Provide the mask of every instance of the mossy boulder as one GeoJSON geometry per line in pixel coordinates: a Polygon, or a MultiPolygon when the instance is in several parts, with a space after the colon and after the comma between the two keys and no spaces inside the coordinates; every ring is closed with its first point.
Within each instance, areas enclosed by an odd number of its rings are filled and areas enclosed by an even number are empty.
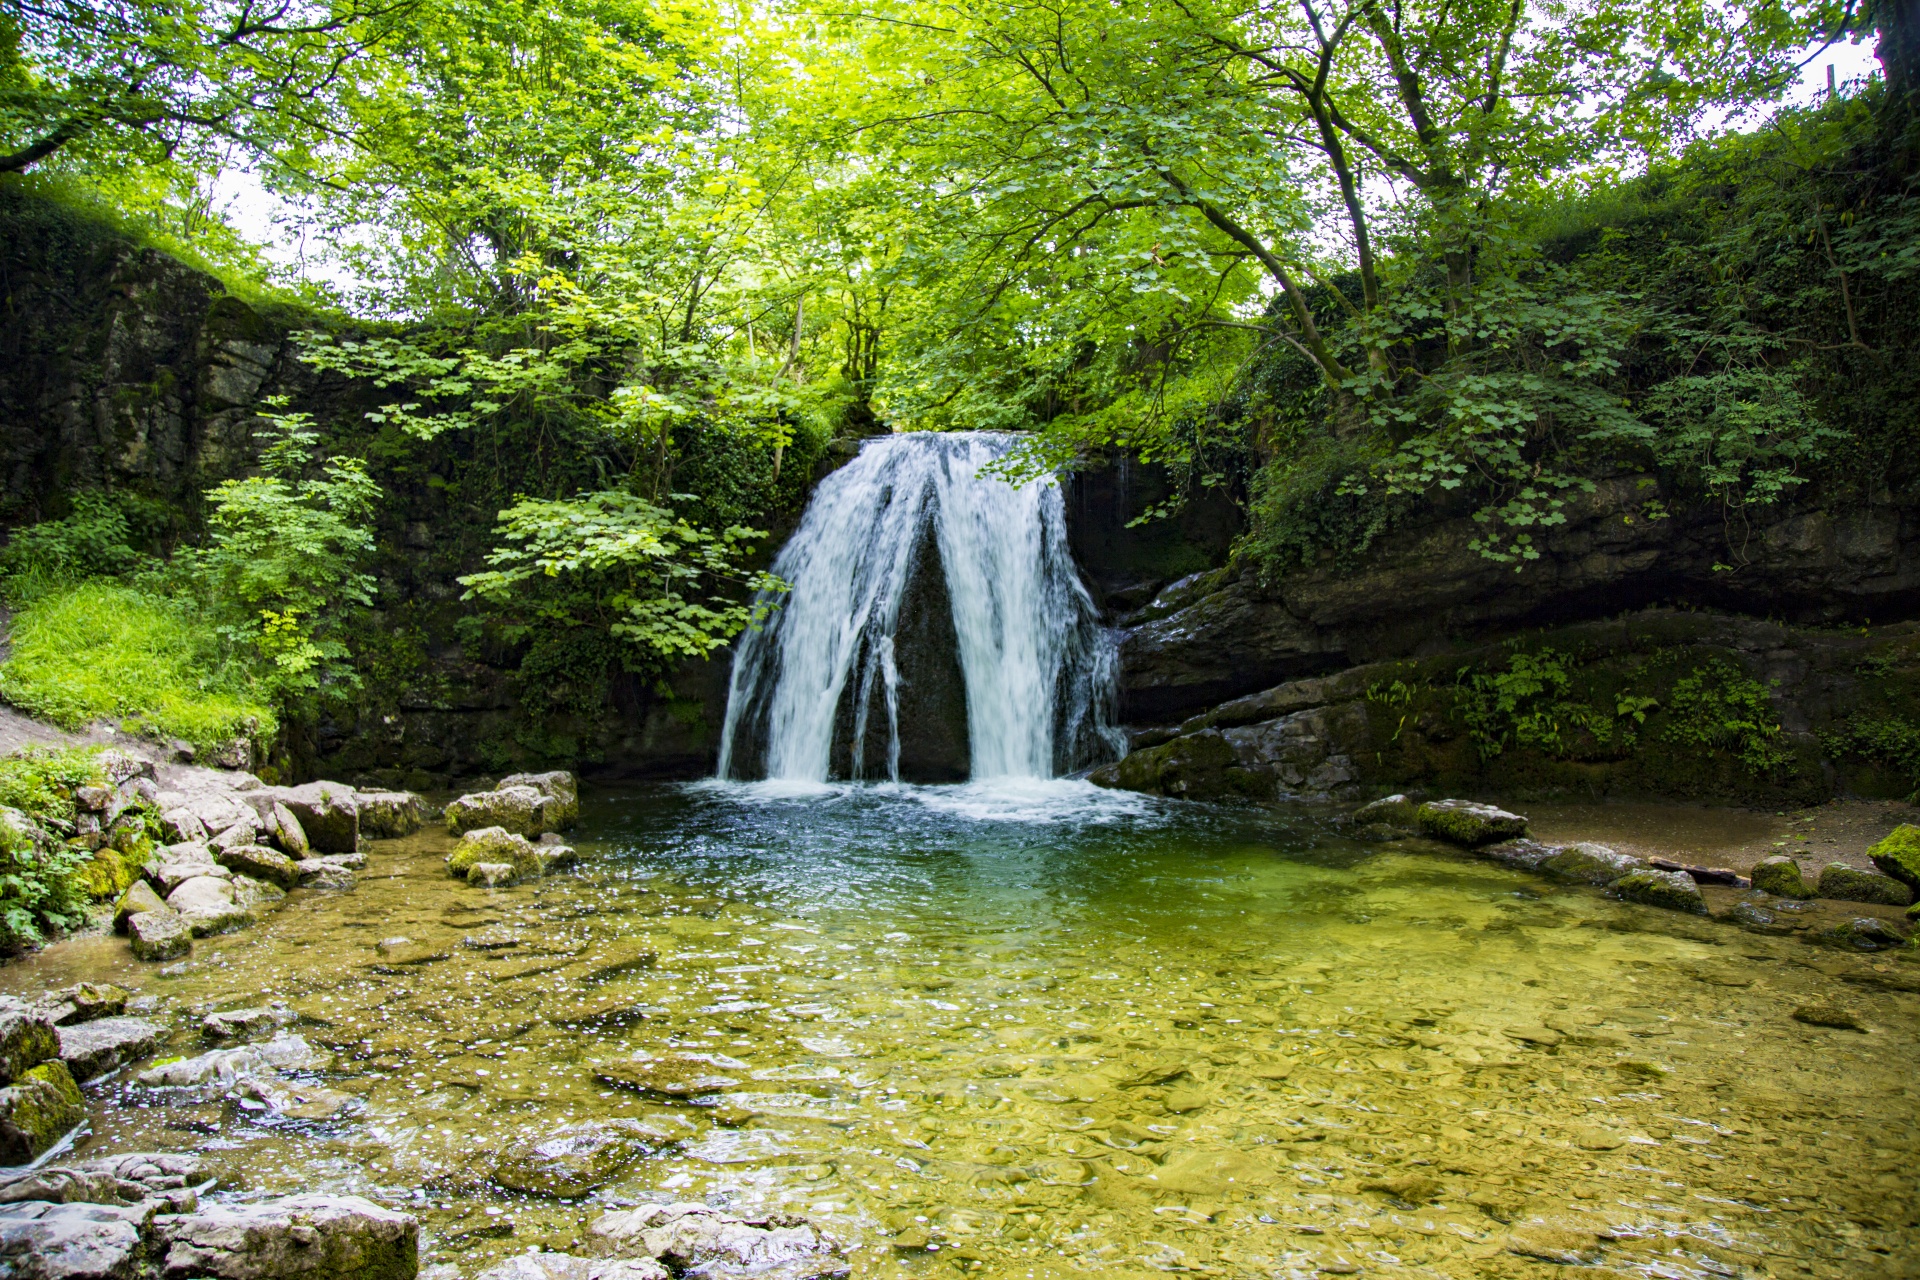
{"type": "Polygon", "coordinates": [[[1562,848],[1539,864],[1540,872],[1563,881],[1600,886],[1611,884],[1622,876],[1644,868],[1644,862],[1636,857],[1618,852],[1603,845],[1583,842],[1562,848]]]}
{"type": "Polygon", "coordinates": [[[1527,834],[1527,818],[1489,805],[1457,799],[1447,799],[1419,805],[1415,815],[1420,830],[1436,838],[1469,848],[1476,848],[1518,838],[1527,834]]]}
{"type": "Polygon", "coordinates": [[[32,1067],[59,1055],[58,1032],[44,1011],[10,997],[0,997],[0,1085],[17,1081],[32,1067]]]}
{"type": "Polygon", "coordinates": [[[123,933],[127,931],[127,922],[133,915],[167,910],[164,898],[145,880],[140,880],[131,885],[115,903],[113,922],[115,930],[123,933]]]}
{"type": "Polygon", "coordinates": [[[1906,940],[1897,930],[1878,918],[1862,916],[1822,929],[1814,939],[1825,944],[1859,951],[1870,952],[1895,949],[1906,945],[1906,940]]]}
{"type": "Polygon", "coordinates": [[[1164,744],[1133,753],[1119,761],[1099,768],[1088,775],[1089,781],[1100,786],[1187,799],[1219,799],[1238,795],[1272,798],[1273,780],[1244,767],[1233,747],[1218,730],[1210,729],[1184,735],[1164,744]]]}
{"type": "Polygon", "coordinates": [[[1815,890],[1806,884],[1797,861],[1788,855],[1774,855],[1764,859],[1751,872],[1751,882],[1754,889],[1781,897],[1806,900],[1815,896],[1815,890]]]}
{"type": "Polygon", "coordinates": [[[236,874],[272,884],[283,890],[290,890],[298,885],[300,874],[295,860],[284,853],[259,844],[243,844],[222,850],[216,848],[214,855],[218,863],[236,874]]]}
{"type": "Polygon", "coordinates": [[[1699,887],[1693,879],[1684,873],[1645,869],[1629,873],[1610,883],[1609,892],[1625,901],[1665,909],[1706,915],[1707,909],[1699,887]]]}
{"type": "Polygon", "coordinates": [[[1874,865],[1885,875],[1906,885],[1916,896],[1920,898],[1920,826],[1901,824],[1890,834],[1869,848],[1867,852],[1874,865]]]}
{"type": "Polygon", "coordinates": [[[0,1164],[23,1165],[39,1157],[87,1117],[84,1099],[67,1066],[55,1058],[25,1070],[10,1087],[0,1088],[0,1164]]]}
{"type": "Polygon", "coordinates": [[[354,790],[338,782],[318,781],[295,787],[277,789],[272,796],[291,811],[312,853],[351,853],[357,850],[360,831],[359,812],[354,790]]]}
{"type": "Polygon", "coordinates": [[[538,835],[545,830],[544,817],[547,798],[534,788],[525,786],[513,786],[461,796],[446,807],[445,822],[449,834],[459,836],[478,830],[495,827],[520,836],[538,835]]]}
{"type": "Polygon", "coordinates": [[[547,771],[549,772],[514,774],[501,780],[497,787],[530,786],[547,798],[543,815],[544,830],[557,831],[569,829],[577,823],[579,815],[578,783],[574,775],[566,771],[547,771]]]}
{"type": "Polygon", "coordinates": [[[178,912],[164,906],[160,909],[129,915],[126,924],[132,954],[138,959],[151,962],[171,960],[187,955],[191,950],[192,929],[186,918],[178,912]]]}
{"type": "Polygon", "coordinates": [[[1379,824],[1410,831],[1419,829],[1418,816],[1419,803],[1402,794],[1393,794],[1371,802],[1363,806],[1353,814],[1352,820],[1354,827],[1364,827],[1379,824]]]}
{"type": "Polygon", "coordinates": [[[1831,863],[1822,869],[1818,884],[1818,896],[1829,899],[1901,907],[1909,906],[1914,900],[1913,891],[1905,884],[1888,876],[1857,869],[1838,863],[1831,863]]]}
{"type": "Polygon", "coordinates": [[[411,791],[361,791],[356,794],[362,834],[370,838],[383,839],[400,838],[418,831],[424,822],[425,807],[421,797],[411,791]]]}
{"type": "Polygon", "coordinates": [[[471,870],[478,864],[503,864],[513,868],[516,876],[528,876],[540,874],[540,863],[533,845],[521,835],[496,826],[467,831],[447,860],[448,871],[457,878],[467,879],[471,870]]]}

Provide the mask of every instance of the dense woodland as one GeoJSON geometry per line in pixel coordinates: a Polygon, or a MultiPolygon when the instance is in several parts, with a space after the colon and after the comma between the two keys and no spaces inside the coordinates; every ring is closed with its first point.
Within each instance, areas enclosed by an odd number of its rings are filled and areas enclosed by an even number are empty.
{"type": "Polygon", "coordinates": [[[1123,454],[1166,468],[1172,495],[1143,520],[1221,495],[1244,512],[1234,571],[1274,579],[1314,563],[1358,563],[1381,536],[1438,509],[1471,514],[1477,554],[1524,576],[1569,502],[1623,468],[1660,478],[1631,519],[1710,508],[1725,527],[1724,571],[1739,573],[1765,513],[1911,488],[1920,399],[1915,7],[1909,3],[1392,2],[879,4],[841,11],[604,0],[474,4],[456,0],[20,0],[0,15],[0,179],[11,233],[87,224],[214,274],[230,296],[295,333],[309,383],[351,395],[264,394],[248,410],[255,455],[186,503],[122,483],[41,486],[14,501],[3,561],[15,643],[0,694],[63,724],[119,715],[206,751],[251,736],[271,769],[298,772],[297,731],[397,684],[450,641],[518,669],[531,714],[590,716],[752,625],[772,533],[788,526],[831,450],[874,431],[985,428],[1027,432],[1011,479],[1123,454]],[[383,585],[402,546],[380,518],[403,491],[438,501],[459,597],[429,604],[383,585]],[[1829,49],[1846,42],[1877,47],[1883,73],[1788,110],[1781,95],[1829,49]],[[275,254],[234,230],[235,193],[280,217],[275,254]]]}

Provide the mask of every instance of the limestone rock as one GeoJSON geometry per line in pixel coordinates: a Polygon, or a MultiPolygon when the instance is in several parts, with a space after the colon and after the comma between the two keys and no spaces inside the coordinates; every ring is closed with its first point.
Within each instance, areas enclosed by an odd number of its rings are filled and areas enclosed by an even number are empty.
{"type": "Polygon", "coordinates": [[[590,1259],[555,1253],[524,1253],[515,1255],[479,1273],[475,1280],[669,1280],[671,1274],[662,1264],[650,1258],[634,1259],[590,1259]]]}
{"type": "Polygon", "coordinates": [[[1840,1005],[1825,1002],[1802,1005],[1793,1010],[1792,1017],[1797,1021],[1814,1026],[1863,1032],[1867,1030],[1857,1011],[1840,1005]]]}
{"type": "Polygon", "coordinates": [[[168,907],[185,919],[193,936],[201,937],[225,931],[245,924],[249,918],[247,910],[237,901],[233,881],[209,876],[196,876],[183,881],[167,898],[168,907]]]}
{"type": "Polygon", "coordinates": [[[563,1125],[549,1133],[519,1140],[503,1150],[493,1169],[492,1178],[497,1183],[512,1190],[564,1199],[580,1197],[619,1176],[633,1161],[656,1153],[668,1142],[666,1135],[635,1120],[610,1119],[563,1125]]]}
{"type": "Polygon", "coordinates": [[[1901,824],[1894,831],[1867,850],[1868,857],[1881,872],[1907,886],[1916,898],[1920,898],[1920,826],[1901,824]]]}
{"type": "Polygon", "coordinates": [[[1699,887],[1692,878],[1681,872],[1669,872],[1647,869],[1629,873],[1612,882],[1608,891],[1623,900],[1649,906],[1698,914],[1706,914],[1707,909],[1699,887]]]}
{"type": "Polygon", "coordinates": [[[182,1088],[229,1087],[246,1078],[271,1075],[281,1070],[312,1070],[324,1067],[327,1056],[315,1050],[299,1035],[283,1032],[264,1044],[209,1051],[192,1058],[158,1064],[137,1076],[139,1085],[156,1088],[182,1088]]]}
{"type": "Polygon", "coordinates": [[[1894,949],[1905,945],[1906,939],[1884,922],[1872,916],[1861,916],[1821,930],[1816,939],[1828,945],[1869,952],[1894,949]]]}
{"type": "Polygon", "coordinates": [[[217,1012],[207,1015],[202,1022],[202,1032],[208,1038],[216,1041],[238,1039],[277,1030],[294,1022],[298,1016],[283,1004],[217,1012]]]}
{"type": "Polygon", "coordinates": [[[1561,847],[1549,845],[1527,838],[1520,838],[1482,847],[1474,851],[1480,856],[1519,870],[1538,872],[1546,862],[1562,852],[1561,847]]]}
{"type": "Polygon", "coordinates": [[[360,832],[359,813],[354,791],[340,783],[322,781],[289,788],[279,788],[271,794],[293,813],[312,853],[350,853],[357,850],[360,832]]]}
{"type": "Polygon", "coordinates": [[[147,1250],[141,1229],[152,1210],[122,1209],[103,1204],[30,1201],[0,1206],[0,1273],[18,1280],[140,1280],[146,1273],[147,1250]]]}
{"type": "Polygon", "coordinates": [[[162,833],[172,842],[205,842],[210,835],[204,824],[192,810],[183,805],[168,810],[161,815],[160,821],[162,833]]]}
{"type": "Polygon", "coordinates": [[[259,838],[259,828],[250,815],[249,817],[234,824],[210,838],[207,843],[217,862],[222,852],[237,847],[252,845],[259,838]]]}
{"type": "Polygon", "coordinates": [[[356,882],[353,871],[326,859],[308,858],[294,863],[299,886],[322,891],[340,891],[351,890],[356,882]]]}
{"type": "Polygon", "coordinates": [[[1361,807],[1352,814],[1352,822],[1357,828],[1378,823],[1409,831],[1420,829],[1417,814],[1419,804],[1403,794],[1394,794],[1371,802],[1361,807]]]}
{"type": "Polygon", "coordinates": [[[232,872],[276,885],[283,890],[290,890],[299,884],[299,873],[295,861],[287,855],[262,845],[249,843],[221,849],[216,845],[214,855],[217,862],[232,872]]]}
{"type": "Polygon", "coordinates": [[[167,1277],[208,1277],[217,1280],[413,1280],[418,1268],[418,1220],[355,1196],[303,1195],[243,1204],[207,1206],[193,1214],[155,1218],[154,1235],[163,1252],[167,1277]]]}
{"type": "Polygon", "coordinates": [[[133,956],[140,960],[154,962],[174,959],[190,953],[192,932],[188,921],[179,913],[163,906],[161,910],[145,911],[129,916],[125,922],[133,956]]]}
{"type": "Polygon", "coordinates": [[[548,803],[544,806],[543,821],[545,830],[556,831],[569,829],[577,823],[579,814],[578,782],[574,775],[566,771],[548,771],[550,772],[514,774],[502,779],[497,785],[496,790],[517,786],[530,786],[547,798],[548,803]]]}
{"type": "Polygon", "coordinates": [[[60,993],[62,1000],[74,1010],[69,1017],[54,1019],[58,1023],[72,1025],[122,1014],[131,995],[126,989],[111,983],[80,982],[60,993]]]}
{"type": "Polygon", "coordinates": [[[547,829],[544,816],[550,799],[531,786],[513,786],[462,796],[447,806],[445,820],[448,832],[456,837],[478,829],[497,828],[522,836],[536,835],[547,829]]]}
{"type": "Polygon", "coordinates": [[[0,1164],[23,1165],[37,1158],[86,1118],[84,1099],[67,1066],[56,1058],[28,1068],[16,1077],[14,1083],[0,1089],[0,1164]]]}
{"type": "Polygon", "coordinates": [[[155,889],[146,880],[139,880],[128,888],[115,904],[113,919],[114,927],[117,932],[126,932],[129,917],[140,913],[166,910],[165,901],[155,889]]]}
{"type": "Polygon", "coordinates": [[[1830,863],[1822,870],[1818,884],[1818,896],[1830,899],[1902,907],[1913,903],[1913,891],[1905,884],[1889,876],[1855,869],[1839,863],[1830,863]]]}
{"type": "Polygon", "coordinates": [[[717,1279],[752,1276],[775,1280],[820,1280],[847,1275],[850,1269],[839,1243],[802,1220],[738,1217],[699,1203],[648,1206],[602,1216],[590,1226],[590,1235],[598,1252],[650,1256],[678,1273],[717,1279]]]}
{"type": "Polygon", "coordinates": [[[59,1057],[65,1062],[76,1079],[83,1082],[152,1053],[168,1030],[163,1024],[136,1017],[110,1017],[59,1029],[59,1057]]]}
{"type": "Polygon", "coordinates": [[[1754,889],[1785,898],[1804,899],[1815,897],[1815,892],[1805,884],[1799,865],[1795,859],[1786,855],[1773,855],[1764,859],[1754,867],[1751,876],[1751,884],[1754,889]]]}
{"type": "Polygon", "coordinates": [[[1463,800],[1447,799],[1420,805],[1415,814],[1421,831],[1440,839],[1469,848],[1476,848],[1522,837],[1527,832],[1527,819],[1493,806],[1463,800]]]}
{"type": "Polygon", "coordinates": [[[1541,871],[1559,880],[1601,886],[1609,884],[1630,872],[1643,869],[1646,864],[1636,856],[1620,853],[1598,843],[1584,842],[1564,847],[1540,864],[1541,871]]]}
{"type": "Polygon", "coordinates": [[[478,887],[494,888],[510,886],[519,879],[519,874],[514,864],[495,862],[475,862],[467,868],[466,879],[469,884],[478,887]]]}
{"type": "Polygon", "coordinates": [[[0,997],[0,1084],[10,1083],[19,1078],[29,1069],[59,1055],[58,1031],[45,1013],[11,997],[0,997]]]}
{"type": "Polygon", "coordinates": [[[1189,799],[1212,799],[1235,795],[1272,797],[1274,782],[1244,767],[1238,754],[1220,731],[1209,728],[1149,749],[1134,752],[1117,762],[1099,767],[1088,775],[1088,780],[1100,786],[1189,799]]]}
{"type": "Polygon", "coordinates": [[[419,830],[424,820],[424,803],[418,795],[405,791],[359,791],[354,795],[360,816],[361,833],[372,839],[400,838],[419,830]]]}
{"type": "Polygon", "coordinates": [[[260,1074],[246,1077],[235,1083],[230,1095],[240,1099],[242,1108],[254,1107],[291,1119],[317,1121],[332,1119],[349,1108],[354,1101],[349,1095],[307,1082],[288,1081],[276,1075],[260,1074]]]}
{"type": "Polygon", "coordinates": [[[225,879],[232,875],[216,861],[209,846],[202,841],[161,847],[144,869],[146,876],[158,889],[162,895],[169,895],[181,884],[190,879],[203,876],[225,879]]]}
{"type": "Polygon", "coordinates": [[[148,1193],[185,1188],[202,1180],[202,1161],[198,1156],[177,1153],[131,1152],[84,1161],[72,1167],[84,1173],[105,1173],[124,1183],[135,1183],[148,1193]]]}
{"type": "Polygon", "coordinates": [[[538,874],[539,864],[532,844],[522,836],[499,826],[490,826],[467,831],[447,860],[450,873],[459,878],[467,878],[469,869],[480,863],[502,863],[511,866],[517,874],[529,875],[538,874]]]}

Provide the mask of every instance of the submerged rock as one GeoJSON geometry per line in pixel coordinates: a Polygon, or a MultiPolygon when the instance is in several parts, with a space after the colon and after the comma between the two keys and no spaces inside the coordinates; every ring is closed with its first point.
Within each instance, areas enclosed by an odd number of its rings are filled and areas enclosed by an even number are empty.
{"type": "Polygon", "coordinates": [[[38,1158],[86,1118],[84,1099],[66,1064],[56,1059],[42,1062],[21,1072],[12,1084],[0,1089],[0,1164],[21,1165],[38,1158]]]}
{"type": "Polygon", "coordinates": [[[208,1039],[219,1040],[236,1039],[277,1030],[296,1021],[297,1015],[283,1004],[211,1013],[202,1020],[202,1032],[208,1039]]]}
{"type": "Polygon", "coordinates": [[[635,1120],[613,1119],[565,1125],[548,1134],[521,1139],[502,1152],[493,1169],[492,1178],[497,1183],[512,1190],[564,1199],[577,1198],[617,1178],[633,1161],[656,1153],[671,1142],[667,1135],[635,1120]]]}
{"type": "Polygon", "coordinates": [[[1470,848],[1475,848],[1518,838],[1527,834],[1527,819],[1494,806],[1456,799],[1422,803],[1416,811],[1416,819],[1421,830],[1439,839],[1470,848]]]}
{"type": "Polygon", "coordinates": [[[1795,1020],[1808,1025],[1863,1032],[1867,1030],[1858,1011],[1840,1005],[1822,1002],[1803,1005],[1795,1008],[1792,1015],[1795,1020]]]}
{"type": "Polygon", "coordinates": [[[132,952],[137,959],[153,962],[175,959],[188,954],[191,949],[192,930],[186,918],[176,911],[163,906],[160,910],[147,911],[127,916],[126,925],[132,952]]]}
{"type": "Polygon", "coordinates": [[[645,1255],[663,1263],[673,1272],[716,1279],[753,1276],[773,1280],[818,1280],[846,1275],[851,1270],[839,1243],[800,1218],[738,1217],[696,1202],[670,1205],[655,1205],[603,1215],[589,1229],[596,1251],[607,1254],[645,1255]]]}
{"type": "Polygon", "coordinates": [[[388,1210],[358,1196],[303,1195],[253,1203],[206,1206],[191,1215],[164,1215],[154,1220],[153,1233],[168,1277],[210,1277],[219,1280],[413,1280],[418,1268],[418,1223],[411,1215],[388,1210]]]}
{"type": "Polygon", "coordinates": [[[1781,897],[1796,899],[1808,899],[1815,896],[1815,892],[1805,884],[1799,865],[1795,859],[1786,855],[1771,855],[1755,866],[1751,874],[1751,884],[1754,889],[1781,897]]]}
{"type": "Polygon", "coordinates": [[[300,1035],[283,1032],[264,1044],[209,1051],[191,1058],[157,1064],[138,1075],[138,1083],[147,1087],[166,1088],[227,1087],[249,1077],[274,1074],[281,1070],[312,1070],[322,1068],[328,1060],[326,1055],[313,1049],[300,1035]]]}
{"type": "Polygon", "coordinates": [[[1647,869],[1629,873],[1611,883],[1608,891],[1627,902],[1696,914],[1706,914],[1707,910],[1700,888],[1692,878],[1683,873],[1647,869]]]}
{"type": "Polygon", "coordinates": [[[589,1259],[554,1253],[524,1253],[516,1255],[481,1272],[474,1280],[670,1280],[671,1273],[655,1259],[589,1259]]]}
{"type": "Polygon", "coordinates": [[[669,1097],[680,1098],[716,1092],[740,1083],[737,1077],[721,1074],[717,1067],[744,1068],[745,1064],[715,1055],[689,1055],[660,1058],[640,1058],[599,1064],[594,1069],[595,1078],[604,1083],[627,1089],[669,1097]]]}
{"type": "Polygon", "coordinates": [[[1824,929],[1816,936],[1819,942],[1861,951],[1877,951],[1894,949],[1905,945],[1906,939],[1884,922],[1872,916],[1861,916],[1824,929]]]}
{"type": "Polygon", "coordinates": [[[110,1017],[59,1029],[59,1055],[77,1080],[84,1082],[152,1053],[168,1030],[163,1024],[136,1017],[110,1017]]]}
{"type": "Polygon", "coordinates": [[[355,876],[352,870],[329,858],[309,858],[294,863],[300,887],[323,891],[346,891],[354,888],[355,876]]]}
{"type": "Polygon", "coordinates": [[[1839,863],[1830,863],[1822,870],[1818,884],[1818,896],[1835,900],[1904,907],[1913,903],[1913,891],[1905,884],[1888,876],[1856,869],[1839,863]]]}

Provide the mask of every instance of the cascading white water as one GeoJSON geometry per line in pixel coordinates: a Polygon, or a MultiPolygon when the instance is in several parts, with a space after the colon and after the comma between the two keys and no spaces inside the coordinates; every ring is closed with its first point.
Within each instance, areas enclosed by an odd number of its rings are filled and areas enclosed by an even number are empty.
{"type": "Polygon", "coordinates": [[[1047,778],[1119,754],[1123,741],[1112,727],[1115,651],[1070,558],[1060,487],[1049,479],[1017,487],[978,472],[1013,447],[1014,437],[998,433],[907,433],[869,440],[857,458],[825,479],[773,568],[793,588],[764,629],[742,635],[733,669],[719,765],[720,778],[752,775],[791,782],[824,783],[833,771],[836,731],[851,732],[850,773],[859,776],[876,700],[885,707],[887,775],[900,779],[902,603],[917,572],[943,572],[964,692],[972,778],[1047,778]],[[923,564],[929,523],[941,565],[923,564]]]}

